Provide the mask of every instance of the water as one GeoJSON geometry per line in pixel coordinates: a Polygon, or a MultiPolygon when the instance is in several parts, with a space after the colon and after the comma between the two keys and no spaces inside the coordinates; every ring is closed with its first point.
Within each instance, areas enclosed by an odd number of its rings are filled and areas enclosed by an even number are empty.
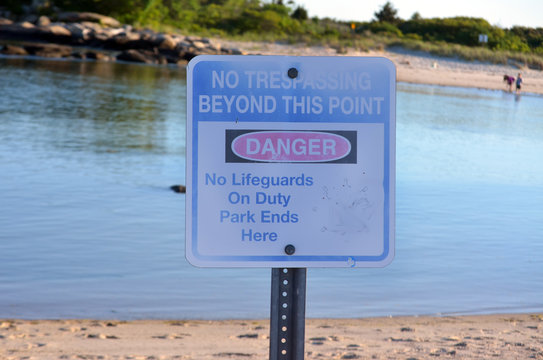
{"type": "MultiPolygon", "coordinates": [[[[185,71],[173,68],[115,64],[0,58],[0,318],[196,318],[200,319],[267,318],[269,314],[270,269],[197,269],[184,260],[184,197],[167,189],[173,184],[184,184],[185,130],[185,71]]],[[[395,261],[386,269],[308,269],[307,317],[362,317],[396,315],[457,314],[543,311],[543,98],[527,94],[518,97],[496,91],[398,84],[397,153],[397,241],[395,261]]]]}

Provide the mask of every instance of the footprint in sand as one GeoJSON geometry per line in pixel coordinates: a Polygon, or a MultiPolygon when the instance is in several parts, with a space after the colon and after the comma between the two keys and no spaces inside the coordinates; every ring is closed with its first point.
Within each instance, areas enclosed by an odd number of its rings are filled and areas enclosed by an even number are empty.
{"type": "Polygon", "coordinates": [[[100,334],[86,334],[82,337],[89,339],[119,339],[118,337],[114,335],[100,334]]]}
{"type": "Polygon", "coordinates": [[[311,344],[314,345],[323,345],[324,343],[327,339],[326,337],[314,337],[309,339],[310,342],[311,340],[311,344]]]}
{"type": "Polygon", "coordinates": [[[174,334],[170,334],[162,335],[152,336],[152,338],[161,339],[171,339],[169,340],[178,339],[183,339],[187,336],[192,336],[189,334],[180,334],[172,333],[174,334]]]}

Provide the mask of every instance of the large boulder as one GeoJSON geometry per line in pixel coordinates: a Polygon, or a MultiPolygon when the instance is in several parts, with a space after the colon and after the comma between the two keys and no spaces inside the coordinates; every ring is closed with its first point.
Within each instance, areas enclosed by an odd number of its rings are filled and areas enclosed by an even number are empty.
{"type": "Polygon", "coordinates": [[[95,13],[89,12],[66,12],[58,14],[58,20],[65,22],[77,22],[79,23],[85,21],[93,22],[98,23],[104,26],[111,27],[117,27],[121,26],[119,21],[111,17],[95,13]]]}
{"type": "Polygon", "coordinates": [[[72,34],[70,30],[63,26],[64,24],[55,23],[51,23],[49,26],[36,27],[35,39],[43,40],[54,43],[72,43],[72,34]]]}
{"type": "Polygon", "coordinates": [[[70,46],[66,46],[54,44],[28,44],[24,46],[24,47],[27,52],[32,55],[51,58],[63,58],[71,56],[73,52],[73,50],[70,46]]]}
{"type": "Polygon", "coordinates": [[[5,18],[0,17],[0,25],[12,25],[13,23],[13,21],[5,18]]]}
{"type": "Polygon", "coordinates": [[[28,53],[23,47],[14,45],[5,45],[1,51],[0,52],[1,53],[5,55],[17,55],[21,56],[28,55],[28,53]]]}
{"type": "Polygon", "coordinates": [[[175,50],[177,43],[172,36],[165,34],[159,34],[161,35],[157,36],[157,40],[159,40],[159,44],[158,45],[159,49],[170,50],[175,50]]]}
{"type": "Polygon", "coordinates": [[[36,22],[36,25],[39,26],[47,26],[51,24],[51,20],[46,16],[40,16],[36,22]]]}
{"type": "Polygon", "coordinates": [[[36,28],[34,27],[36,26],[32,23],[28,21],[22,21],[24,22],[20,22],[18,25],[23,28],[30,29],[36,28]]]}
{"type": "Polygon", "coordinates": [[[117,56],[117,60],[131,62],[144,63],[148,64],[152,64],[157,62],[153,53],[148,51],[142,50],[129,49],[122,52],[117,56]]]}
{"type": "Polygon", "coordinates": [[[40,30],[42,30],[47,33],[53,36],[66,37],[70,37],[72,36],[72,32],[62,25],[53,23],[47,26],[41,27],[40,30]]]}
{"type": "Polygon", "coordinates": [[[64,28],[71,33],[72,42],[80,44],[83,44],[90,40],[92,37],[93,30],[88,28],[82,24],[76,23],[69,23],[64,25],[64,28]]]}
{"type": "Polygon", "coordinates": [[[140,34],[133,32],[123,31],[111,37],[106,40],[105,47],[109,48],[122,50],[126,49],[135,48],[140,48],[139,43],[141,39],[140,34]]]}

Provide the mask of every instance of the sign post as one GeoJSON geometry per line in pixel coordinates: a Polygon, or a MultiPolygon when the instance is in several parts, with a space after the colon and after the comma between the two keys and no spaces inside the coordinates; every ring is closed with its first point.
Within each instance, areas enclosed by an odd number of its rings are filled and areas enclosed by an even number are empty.
{"type": "Polygon", "coordinates": [[[272,290],[270,359],[303,359],[306,267],[382,267],[390,263],[394,256],[395,200],[395,66],[386,58],[353,57],[225,56],[204,56],[193,58],[187,68],[187,140],[186,257],[192,265],[206,267],[272,267],[272,290]]]}
{"type": "Polygon", "coordinates": [[[306,286],[306,280],[307,268],[272,268],[271,293],[270,330],[270,339],[269,360],[289,360],[304,359],[305,314],[306,286]]]}

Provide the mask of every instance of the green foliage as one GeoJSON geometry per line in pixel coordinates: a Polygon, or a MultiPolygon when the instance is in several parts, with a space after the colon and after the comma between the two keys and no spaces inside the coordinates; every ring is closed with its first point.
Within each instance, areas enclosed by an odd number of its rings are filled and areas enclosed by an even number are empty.
{"type": "Polygon", "coordinates": [[[380,33],[401,37],[403,36],[403,34],[399,28],[393,24],[388,22],[372,22],[363,27],[362,28],[370,31],[374,33],[380,33]]]}
{"type": "Polygon", "coordinates": [[[52,0],[52,3],[56,6],[64,10],[73,11],[81,11],[94,12],[117,17],[121,17],[127,13],[131,13],[146,6],[147,1],[143,0],[117,0],[113,1],[105,0],[52,0]]]}
{"type": "Polygon", "coordinates": [[[530,48],[535,49],[543,46],[543,28],[532,28],[515,26],[509,30],[509,33],[516,36],[521,39],[521,41],[525,42],[530,48]]]}
{"type": "MultiPolygon", "coordinates": [[[[293,1],[268,0],[48,0],[51,4],[65,11],[91,11],[115,17],[122,22],[162,31],[176,29],[191,33],[258,40],[301,42],[312,44],[325,44],[334,48],[339,52],[345,52],[348,46],[363,50],[382,49],[388,46],[398,45],[443,56],[455,56],[467,59],[505,63],[510,59],[536,68],[542,64],[543,48],[543,28],[516,27],[505,29],[490,25],[486,20],[479,18],[462,17],[425,19],[416,11],[408,21],[401,20],[391,2],[387,2],[374,13],[376,20],[368,23],[355,22],[354,31],[351,27],[352,22],[342,22],[327,18],[321,19],[314,17],[309,20],[307,10],[293,1]],[[488,35],[488,43],[483,46],[478,41],[480,33],[488,35]]],[[[3,0],[7,7],[13,11],[22,9],[22,5],[29,5],[32,0],[3,0]]]]}
{"type": "Polygon", "coordinates": [[[530,52],[530,48],[527,43],[522,40],[519,36],[514,35],[511,33],[507,33],[506,35],[497,39],[494,44],[493,48],[499,50],[509,50],[519,52],[530,52]]]}
{"type": "Polygon", "coordinates": [[[494,33],[501,29],[493,27],[485,20],[480,18],[458,17],[441,19],[437,18],[429,19],[412,19],[400,24],[399,28],[405,34],[417,34],[425,40],[434,41],[442,41],[471,46],[479,45],[478,40],[479,34],[488,34],[490,43],[493,39],[494,33]]]}
{"type": "Polygon", "coordinates": [[[152,27],[157,27],[161,24],[166,22],[166,20],[170,18],[169,10],[170,9],[163,4],[162,0],[149,0],[145,8],[138,15],[136,22],[139,24],[146,24],[152,27]]]}

